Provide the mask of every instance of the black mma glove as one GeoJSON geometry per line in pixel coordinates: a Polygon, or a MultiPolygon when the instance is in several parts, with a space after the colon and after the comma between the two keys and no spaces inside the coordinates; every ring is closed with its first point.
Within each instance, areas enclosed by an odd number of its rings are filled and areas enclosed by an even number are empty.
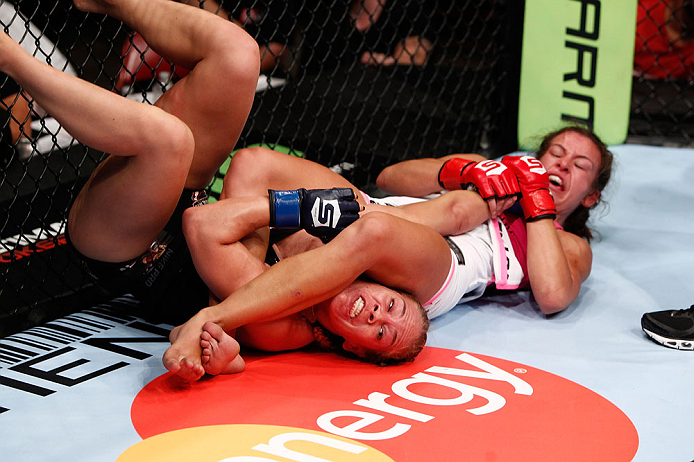
{"type": "Polygon", "coordinates": [[[333,188],[331,189],[319,189],[309,190],[303,189],[280,191],[268,190],[270,205],[270,226],[275,228],[292,229],[305,229],[309,234],[319,237],[324,242],[328,242],[346,227],[358,219],[361,206],[356,200],[354,191],[349,188],[333,188]]]}

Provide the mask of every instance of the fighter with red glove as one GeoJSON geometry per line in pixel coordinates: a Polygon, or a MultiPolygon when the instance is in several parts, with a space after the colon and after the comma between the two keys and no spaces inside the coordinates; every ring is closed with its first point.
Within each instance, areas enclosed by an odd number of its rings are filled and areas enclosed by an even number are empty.
{"type": "Polygon", "coordinates": [[[519,202],[527,222],[548,218],[556,219],[556,208],[549,189],[549,180],[548,175],[543,165],[538,159],[528,156],[507,156],[502,159],[502,163],[507,166],[516,175],[518,182],[521,196],[519,202]]]}
{"type": "Polygon", "coordinates": [[[334,188],[330,189],[316,189],[310,190],[302,189],[281,191],[268,189],[270,204],[270,226],[275,228],[292,229],[305,229],[308,233],[321,238],[324,242],[328,242],[349,225],[358,219],[361,206],[356,200],[355,192],[349,188],[334,188]]]}
{"type": "Polygon", "coordinates": [[[471,186],[475,187],[484,200],[494,197],[498,199],[502,199],[516,195],[520,192],[516,176],[503,163],[493,160],[489,160],[478,162],[458,158],[454,158],[445,162],[440,169],[438,177],[439,185],[448,190],[467,189],[471,186]]]}
{"type": "Polygon", "coordinates": [[[465,189],[475,189],[488,203],[491,217],[494,218],[515,202],[514,197],[520,194],[518,182],[515,174],[502,163],[494,160],[488,160],[477,162],[460,158],[453,158],[443,164],[438,175],[438,180],[441,187],[448,190],[465,189]]]}

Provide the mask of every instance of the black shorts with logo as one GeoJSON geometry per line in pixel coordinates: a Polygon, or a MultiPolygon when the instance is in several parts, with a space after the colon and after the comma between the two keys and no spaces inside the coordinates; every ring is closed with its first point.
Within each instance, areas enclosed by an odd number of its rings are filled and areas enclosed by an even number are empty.
{"type": "Polygon", "coordinates": [[[88,258],[78,252],[70,242],[67,232],[65,234],[67,242],[78,256],[82,267],[98,286],[104,289],[112,296],[131,294],[141,302],[142,312],[135,313],[152,321],[179,324],[186,321],[202,308],[208,306],[208,291],[204,283],[195,270],[183,233],[181,221],[183,212],[187,207],[202,205],[207,202],[207,196],[204,190],[198,191],[184,190],[172,217],[145,253],[132,260],[114,263],[104,262],[88,258]]]}

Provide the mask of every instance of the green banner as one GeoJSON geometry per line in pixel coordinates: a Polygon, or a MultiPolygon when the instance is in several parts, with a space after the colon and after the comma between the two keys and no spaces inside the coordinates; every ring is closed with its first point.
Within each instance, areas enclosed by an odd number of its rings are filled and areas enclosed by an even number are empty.
{"type": "Polygon", "coordinates": [[[577,123],[591,127],[608,145],[621,144],[626,140],[630,109],[637,1],[633,0],[526,0],[523,39],[519,101],[518,140],[520,148],[531,150],[536,148],[543,135],[568,123],[577,123]]]}

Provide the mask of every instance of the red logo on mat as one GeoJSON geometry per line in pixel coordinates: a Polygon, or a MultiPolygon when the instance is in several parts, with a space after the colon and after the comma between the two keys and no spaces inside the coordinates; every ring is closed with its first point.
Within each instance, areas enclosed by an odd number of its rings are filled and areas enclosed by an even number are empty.
{"type": "MultiPolygon", "coordinates": [[[[627,461],[632,459],[638,447],[638,435],[630,419],[615,405],[583,386],[541,370],[504,360],[472,353],[427,347],[414,362],[402,366],[380,367],[328,354],[300,352],[247,358],[247,370],[239,375],[217,377],[184,387],[176,378],[168,374],[155,379],[138,394],[132,406],[132,419],[137,432],[144,438],[186,428],[230,424],[291,427],[334,435],[367,445],[397,461],[505,460],[524,461],[553,460],[594,460],[627,461]]],[[[262,454],[254,454],[261,460],[276,460],[262,454]]],[[[268,441],[253,441],[259,447],[268,441]]]]}

